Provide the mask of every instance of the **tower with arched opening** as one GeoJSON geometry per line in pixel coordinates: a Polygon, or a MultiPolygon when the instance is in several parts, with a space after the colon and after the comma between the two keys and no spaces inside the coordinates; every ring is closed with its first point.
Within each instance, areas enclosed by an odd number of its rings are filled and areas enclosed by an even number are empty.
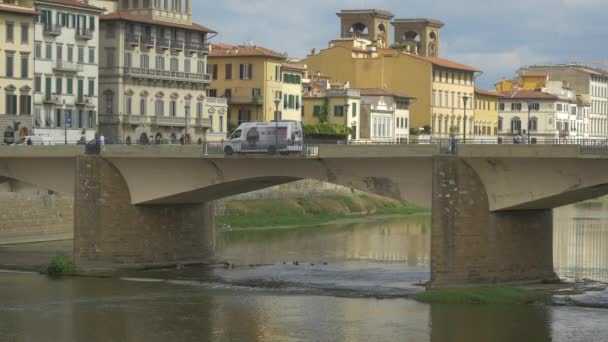
{"type": "Polygon", "coordinates": [[[352,37],[364,38],[377,43],[383,47],[388,47],[391,41],[390,32],[390,20],[395,17],[391,12],[375,9],[357,9],[355,10],[343,10],[337,14],[341,19],[341,38],[354,38],[352,37]]]}
{"type": "Polygon", "coordinates": [[[406,51],[413,54],[430,57],[440,57],[440,38],[441,29],[445,24],[439,20],[427,19],[396,19],[391,23],[394,27],[395,39],[395,44],[403,46],[406,51]]]}

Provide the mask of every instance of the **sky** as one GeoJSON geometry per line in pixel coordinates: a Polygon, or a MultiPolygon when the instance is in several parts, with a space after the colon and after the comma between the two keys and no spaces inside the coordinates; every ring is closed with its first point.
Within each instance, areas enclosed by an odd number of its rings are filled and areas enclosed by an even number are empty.
{"type": "Polygon", "coordinates": [[[577,62],[597,67],[603,66],[591,63],[606,63],[603,67],[608,69],[608,23],[605,19],[608,12],[608,0],[378,0],[219,0],[193,0],[194,20],[198,23],[220,32],[211,42],[218,43],[238,44],[251,43],[287,53],[292,57],[303,58],[314,48],[318,50],[327,47],[329,40],[340,37],[340,23],[336,13],[343,9],[377,8],[391,11],[398,18],[426,18],[439,19],[446,24],[441,33],[441,57],[479,68],[483,73],[478,79],[478,86],[489,89],[503,77],[512,77],[521,66],[536,64],[577,62]]]}

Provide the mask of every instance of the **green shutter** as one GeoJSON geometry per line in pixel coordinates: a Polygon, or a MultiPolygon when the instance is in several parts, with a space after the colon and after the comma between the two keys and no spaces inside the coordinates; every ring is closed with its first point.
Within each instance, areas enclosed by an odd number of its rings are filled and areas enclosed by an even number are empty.
{"type": "Polygon", "coordinates": [[[92,31],[96,30],[95,29],[95,18],[94,16],[90,16],[90,22],[89,29],[92,31]]]}
{"type": "Polygon", "coordinates": [[[35,92],[40,93],[41,91],[41,76],[36,76],[35,81],[35,92]]]}
{"type": "Polygon", "coordinates": [[[94,96],[94,92],[95,84],[93,80],[89,80],[89,96],[94,96]]]}
{"type": "Polygon", "coordinates": [[[73,95],[73,79],[69,78],[68,80],[67,78],[67,94],[69,95],[73,95]]]}

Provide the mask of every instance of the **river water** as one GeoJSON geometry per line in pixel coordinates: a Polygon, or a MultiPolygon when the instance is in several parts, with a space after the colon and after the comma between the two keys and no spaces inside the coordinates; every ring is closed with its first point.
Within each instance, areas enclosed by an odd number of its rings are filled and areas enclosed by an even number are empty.
{"type": "MultiPolygon", "coordinates": [[[[76,278],[53,279],[30,273],[0,273],[0,341],[472,341],[608,341],[608,310],[573,307],[506,305],[430,305],[418,303],[404,297],[423,289],[416,285],[429,280],[430,218],[425,215],[372,222],[349,223],[316,227],[246,231],[223,231],[218,237],[218,254],[235,266],[197,267],[175,270],[159,270],[121,274],[111,279],[76,278]]],[[[555,258],[557,273],[566,280],[608,280],[608,203],[597,201],[556,210],[555,237],[555,258]]],[[[0,262],[14,256],[44,257],[70,248],[69,242],[0,248],[0,262]]]]}

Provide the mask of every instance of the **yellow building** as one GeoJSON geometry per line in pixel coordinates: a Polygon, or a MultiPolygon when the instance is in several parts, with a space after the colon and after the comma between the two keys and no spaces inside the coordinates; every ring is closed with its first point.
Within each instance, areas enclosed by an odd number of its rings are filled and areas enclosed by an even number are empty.
{"type": "Polygon", "coordinates": [[[15,127],[14,123],[19,122],[20,132],[14,132],[14,139],[27,135],[34,126],[32,111],[32,98],[34,86],[33,82],[34,68],[33,62],[34,58],[34,19],[36,14],[31,0],[0,1],[0,126],[0,130],[6,133],[11,133],[15,127]]]}
{"type": "Polygon", "coordinates": [[[216,97],[227,97],[229,105],[228,121],[234,126],[242,122],[253,121],[270,121],[275,120],[276,100],[278,100],[278,109],[279,119],[286,120],[301,120],[302,80],[305,73],[305,67],[286,63],[287,57],[280,53],[258,46],[239,46],[223,44],[212,44],[208,60],[208,71],[212,76],[212,84],[208,91],[209,96],[216,97]]]}
{"type": "Polygon", "coordinates": [[[492,137],[498,135],[499,101],[499,99],[503,96],[494,91],[490,91],[479,89],[475,89],[475,101],[474,124],[474,135],[482,137],[492,137]]]}
{"type": "Polygon", "coordinates": [[[303,63],[307,65],[309,72],[322,74],[330,77],[335,81],[350,81],[352,88],[376,88],[385,89],[398,93],[405,93],[417,99],[411,106],[411,128],[419,128],[430,126],[434,136],[448,135],[451,127],[458,127],[460,133],[464,133],[464,96],[468,97],[467,110],[468,125],[466,130],[472,133],[472,125],[474,94],[474,74],[477,69],[440,58],[419,56],[392,49],[378,49],[367,51],[339,46],[335,46],[309,56],[303,63]]]}
{"type": "Polygon", "coordinates": [[[306,94],[303,99],[302,121],[303,125],[315,125],[321,123],[321,118],[324,114],[328,123],[341,125],[352,129],[351,139],[355,140],[359,139],[360,130],[358,130],[360,118],[360,91],[353,89],[330,89],[325,91],[306,94]]]}

